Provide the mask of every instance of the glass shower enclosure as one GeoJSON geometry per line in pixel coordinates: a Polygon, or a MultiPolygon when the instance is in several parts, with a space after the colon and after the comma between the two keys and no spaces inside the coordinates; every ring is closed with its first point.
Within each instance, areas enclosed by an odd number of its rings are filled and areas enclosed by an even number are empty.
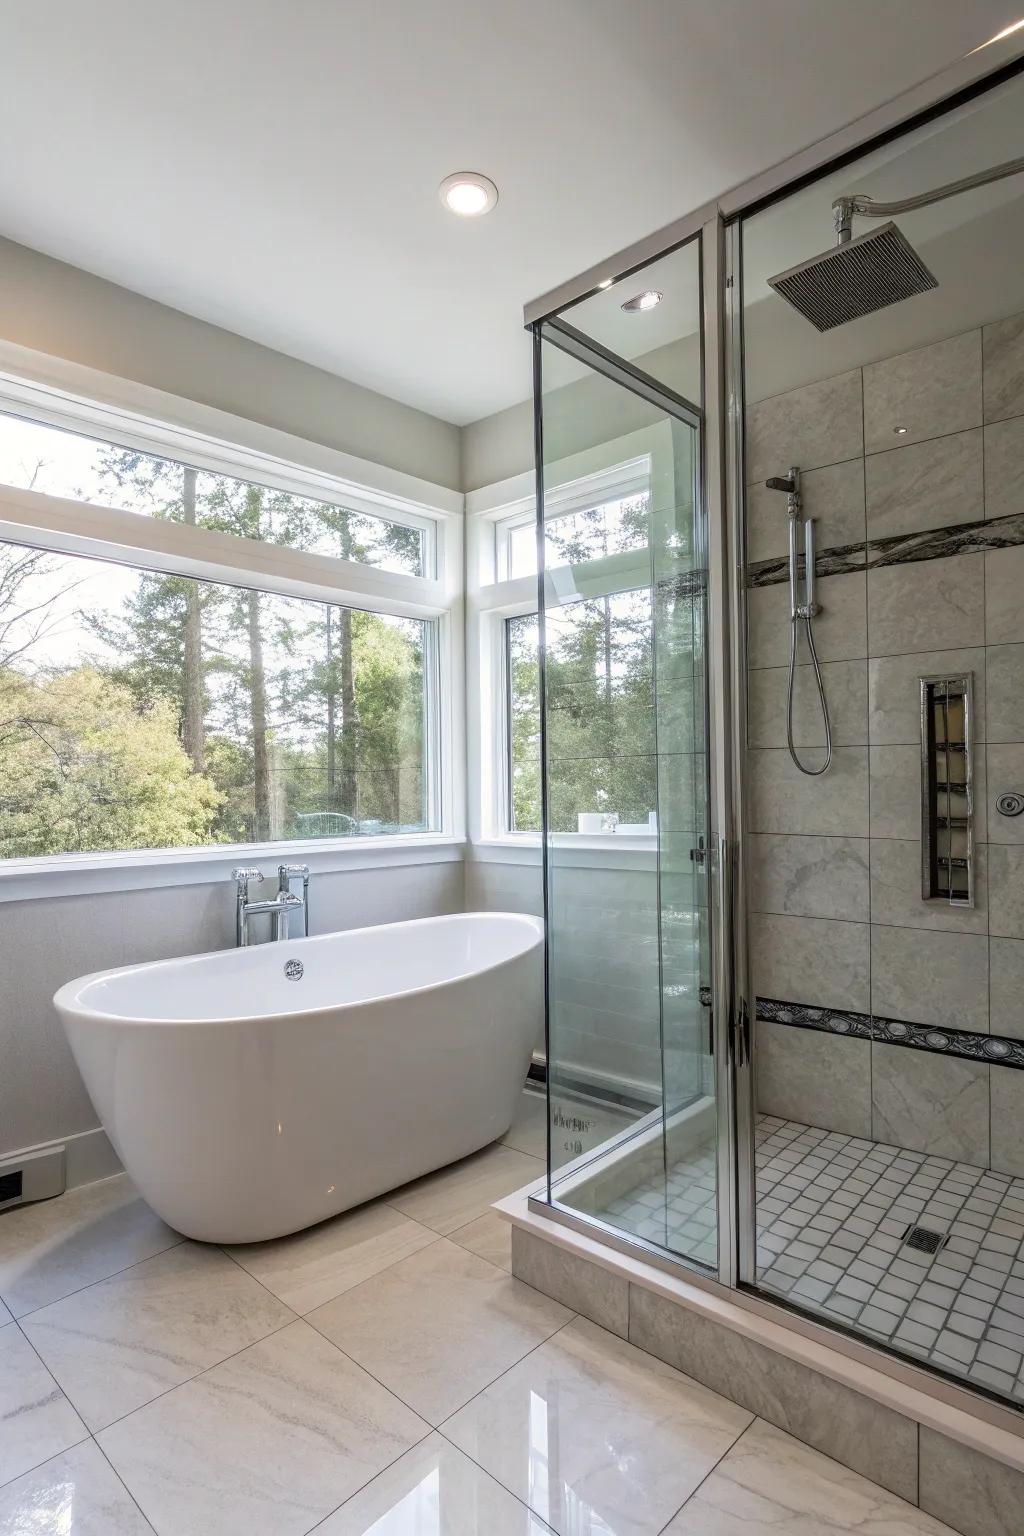
{"type": "Polygon", "coordinates": [[[528,307],[534,342],[547,971],[548,1185],[533,1207],[660,1266],[807,1329],[842,1335],[844,1350],[1024,1407],[1024,605],[1024,137],[1024,59],[905,115],[802,156],[528,307]],[[831,247],[833,205],[861,220],[873,203],[892,221],[849,267],[831,247]]]}

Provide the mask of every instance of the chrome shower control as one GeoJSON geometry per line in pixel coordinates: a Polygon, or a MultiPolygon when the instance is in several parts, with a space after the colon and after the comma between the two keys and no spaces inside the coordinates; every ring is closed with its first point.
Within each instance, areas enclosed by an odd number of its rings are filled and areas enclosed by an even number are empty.
{"type": "Polygon", "coordinates": [[[1015,817],[1024,813],[1024,795],[1014,792],[1008,792],[998,796],[995,807],[1000,814],[1007,817],[1015,817]]]}

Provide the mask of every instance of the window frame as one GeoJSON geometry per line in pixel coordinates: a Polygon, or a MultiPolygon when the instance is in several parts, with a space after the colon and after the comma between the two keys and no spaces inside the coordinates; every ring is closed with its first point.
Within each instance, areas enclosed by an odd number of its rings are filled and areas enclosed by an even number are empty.
{"type": "MultiPolygon", "coordinates": [[[[394,836],[304,840],[29,857],[0,861],[0,902],[35,895],[69,894],[218,880],[243,856],[247,861],[300,859],[319,870],[460,858],[464,831],[462,798],[463,770],[462,496],[456,492],[328,450],[190,402],[175,402],[181,413],[193,418],[187,426],[78,394],[49,380],[0,371],[0,412],[185,464],[427,530],[424,565],[431,574],[416,576],[148,516],[136,512],[0,484],[0,541],[360,610],[429,621],[424,658],[428,807],[435,830],[394,836]],[[268,448],[233,442],[199,427],[204,417],[211,427],[236,427],[240,438],[266,437],[268,448]],[[365,469],[371,484],[360,484],[324,466],[333,459],[339,467],[365,469]],[[309,451],[309,464],[268,451],[279,446],[309,451]]],[[[123,393],[138,400],[158,393],[127,385],[123,393]]]]}

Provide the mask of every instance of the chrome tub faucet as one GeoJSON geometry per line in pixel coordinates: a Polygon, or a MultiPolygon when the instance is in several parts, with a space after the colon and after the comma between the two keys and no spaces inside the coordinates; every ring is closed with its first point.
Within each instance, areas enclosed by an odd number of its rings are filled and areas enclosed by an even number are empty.
{"type": "Polygon", "coordinates": [[[282,863],[278,868],[278,889],[274,897],[262,900],[249,900],[249,883],[263,883],[263,873],[256,867],[237,867],[230,873],[236,887],[236,946],[245,948],[250,942],[250,918],[267,913],[271,919],[271,941],[288,939],[288,916],[293,912],[302,910],[305,936],[309,936],[309,901],[308,896],[310,873],[308,866],[282,863]],[[301,876],[303,889],[301,897],[291,892],[291,879],[301,876]]]}

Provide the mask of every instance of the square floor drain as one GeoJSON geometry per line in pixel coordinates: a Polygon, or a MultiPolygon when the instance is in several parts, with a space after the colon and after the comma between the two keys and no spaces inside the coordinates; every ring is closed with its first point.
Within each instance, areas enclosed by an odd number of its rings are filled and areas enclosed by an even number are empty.
{"type": "Polygon", "coordinates": [[[933,1231],[924,1227],[911,1225],[905,1231],[903,1241],[904,1246],[934,1255],[946,1242],[948,1234],[933,1231]]]}

